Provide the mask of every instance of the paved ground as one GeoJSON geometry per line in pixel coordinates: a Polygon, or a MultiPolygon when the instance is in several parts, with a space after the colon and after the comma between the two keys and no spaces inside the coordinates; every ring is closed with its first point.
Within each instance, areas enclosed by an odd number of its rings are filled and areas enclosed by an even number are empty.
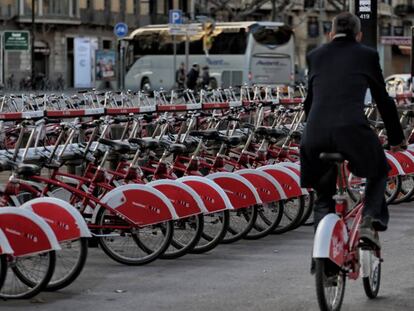
{"type": "MultiPolygon", "coordinates": [[[[288,310],[318,310],[314,287],[314,278],[308,273],[309,269],[312,238],[312,228],[300,228],[281,236],[271,236],[258,241],[242,241],[232,245],[221,245],[212,252],[202,255],[189,255],[177,260],[169,261],[160,260],[143,267],[126,267],[113,262],[98,249],[91,249],[87,265],[82,275],[71,287],[56,293],[41,294],[31,301],[0,301],[0,311],[33,310],[52,311],[79,310],[132,310],[136,311],[147,310],[155,311],[170,310],[188,311],[253,310],[267,310],[271,311],[288,310]]],[[[390,230],[382,235],[384,254],[383,276],[380,297],[372,302],[364,296],[361,280],[348,282],[345,297],[343,310],[414,310],[414,203],[392,207],[390,230]]]]}

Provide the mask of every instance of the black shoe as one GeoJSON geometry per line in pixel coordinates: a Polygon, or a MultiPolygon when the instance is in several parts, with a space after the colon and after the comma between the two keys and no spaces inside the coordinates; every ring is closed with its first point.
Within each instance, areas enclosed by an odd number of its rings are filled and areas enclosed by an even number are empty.
{"type": "Polygon", "coordinates": [[[372,226],[375,231],[379,232],[383,232],[387,230],[387,225],[383,224],[384,223],[378,220],[373,220],[372,222],[372,226]]]}
{"type": "Polygon", "coordinates": [[[359,235],[360,241],[362,241],[363,246],[371,247],[379,249],[381,248],[381,246],[377,232],[374,229],[373,224],[373,220],[371,216],[365,216],[362,221],[360,225],[359,231],[359,235]]]}

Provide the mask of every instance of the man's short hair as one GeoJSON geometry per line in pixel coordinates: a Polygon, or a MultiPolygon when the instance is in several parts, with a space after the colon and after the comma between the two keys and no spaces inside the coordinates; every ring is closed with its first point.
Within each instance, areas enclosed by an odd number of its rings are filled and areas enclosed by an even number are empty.
{"type": "Polygon", "coordinates": [[[355,15],[349,12],[343,12],[334,17],[332,24],[332,31],[337,34],[341,34],[339,33],[345,34],[349,36],[355,37],[361,30],[361,23],[359,18],[355,15]]]}

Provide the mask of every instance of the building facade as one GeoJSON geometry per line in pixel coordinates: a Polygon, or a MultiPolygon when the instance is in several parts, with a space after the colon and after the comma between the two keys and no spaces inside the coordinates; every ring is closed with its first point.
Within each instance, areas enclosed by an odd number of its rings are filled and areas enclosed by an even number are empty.
{"type": "MultiPolygon", "coordinates": [[[[76,86],[74,59],[76,55],[75,48],[76,38],[87,38],[92,50],[91,56],[92,68],[94,59],[93,50],[118,50],[118,42],[114,32],[114,26],[119,22],[125,22],[131,30],[143,25],[168,22],[168,13],[170,9],[184,8],[187,12],[190,8],[189,1],[185,0],[34,0],[0,0],[0,34],[3,44],[6,33],[10,31],[32,31],[32,3],[34,2],[35,19],[34,32],[34,67],[36,75],[44,77],[52,87],[59,81],[69,88],[76,86]]],[[[31,76],[31,50],[17,51],[4,50],[2,44],[0,51],[0,84],[18,89],[23,80],[31,76]]],[[[91,86],[99,87],[102,83],[95,81],[94,71],[91,75],[91,86]]],[[[112,80],[111,85],[116,88],[116,80],[112,80]]]]}
{"type": "MultiPolygon", "coordinates": [[[[34,2],[35,21],[34,28],[34,70],[37,75],[46,79],[52,88],[59,82],[66,88],[76,87],[76,48],[80,38],[85,39],[91,52],[90,67],[90,86],[95,87],[111,86],[117,88],[116,78],[108,82],[97,81],[95,71],[96,66],[95,51],[113,51],[116,56],[119,48],[117,39],[114,33],[114,26],[119,22],[125,22],[131,30],[148,24],[167,23],[169,9],[180,9],[189,16],[191,11],[195,11],[195,16],[204,15],[212,17],[218,21],[245,20],[274,20],[283,21],[295,28],[298,68],[305,68],[305,53],[327,41],[331,18],[342,11],[349,9],[349,0],[271,0],[267,1],[251,0],[212,1],[202,0],[0,0],[0,84],[17,89],[21,83],[31,76],[31,49],[18,51],[6,50],[3,45],[7,31],[32,31],[32,3],[34,2]]],[[[379,48],[385,75],[410,71],[410,51],[411,29],[414,18],[414,0],[378,0],[379,24],[379,48]]]]}

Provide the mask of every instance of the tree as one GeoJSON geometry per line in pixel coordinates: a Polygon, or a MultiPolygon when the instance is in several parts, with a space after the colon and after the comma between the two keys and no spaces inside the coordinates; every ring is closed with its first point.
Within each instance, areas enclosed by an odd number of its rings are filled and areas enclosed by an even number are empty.
{"type": "MultiPolygon", "coordinates": [[[[217,12],[225,12],[229,20],[242,20],[261,9],[266,4],[271,4],[271,20],[274,21],[281,12],[287,11],[295,5],[295,1],[287,0],[211,0],[207,1],[199,1],[205,3],[204,6],[207,6],[207,2],[209,8],[213,8],[217,12]]],[[[337,11],[346,11],[348,8],[348,0],[304,0],[302,3],[305,9],[318,8],[323,3],[328,3],[337,11]]],[[[201,8],[204,5],[199,4],[200,11],[204,12],[208,12],[207,7],[201,8]]]]}
{"type": "Polygon", "coordinates": [[[288,0],[247,0],[243,1],[237,0],[210,0],[208,2],[210,7],[214,7],[215,11],[219,11],[226,12],[230,20],[244,20],[248,16],[256,12],[262,8],[266,3],[271,3],[272,7],[272,20],[275,20],[278,13],[283,11],[292,1],[288,0]]]}

